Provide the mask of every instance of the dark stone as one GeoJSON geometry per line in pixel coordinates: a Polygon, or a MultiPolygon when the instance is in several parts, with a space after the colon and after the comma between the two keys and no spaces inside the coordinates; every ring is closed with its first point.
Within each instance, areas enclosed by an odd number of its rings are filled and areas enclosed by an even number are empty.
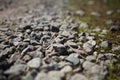
{"type": "Polygon", "coordinates": [[[114,31],[120,31],[120,26],[111,26],[110,29],[110,31],[116,32],[114,31]]]}
{"type": "Polygon", "coordinates": [[[54,26],[53,25],[51,31],[54,32],[59,32],[59,28],[54,26]]]}

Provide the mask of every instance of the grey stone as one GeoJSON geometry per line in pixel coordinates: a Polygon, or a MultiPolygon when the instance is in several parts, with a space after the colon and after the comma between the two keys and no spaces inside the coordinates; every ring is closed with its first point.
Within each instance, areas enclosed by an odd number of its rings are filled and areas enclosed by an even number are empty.
{"type": "Polygon", "coordinates": [[[85,61],[82,66],[86,71],[87,69],[87,71],[91,69],[91,67],[95,65],[94,63],[87,61],[85,61]]]}
{"type": "Polygon", "coordinates": [[[96,59],[96,57],[94,56],[88,56],[87,55],[86,60],[91,61],[95,61],[96,59]]]}
{"type": "Polygon", "coordinates": [[[83,76],[85,75],[80,74],[76,73],[78,74],[73,75],[70,80],[88,80],[87,77],[83,76]]]}
{"type": "Polygon", "coordinates": [[[112,32],[116,31],[120,31],[120,26],[116,25],[114,25],[110,27],[110,31],[114,31],[112,32]]]}
{"type": "Polygon", "coordinates": [[[66,66],[62,68],[61,71],[61,72],[65,73],[69,73],[73,71],[71,70],[73,70],[71,66],[66,66]]]}
{"type": "Polygon", "coordinates": [[[32,68],[39,68],[41,65],[41,59],[39,58],[34,58],[28,62],[27,65],[32,68]]]}
{"type": "Polygon", "coordinates": [[[9,29],[8,28],[4,28],[0,27],[0,31],[8,31],[9,29]]]}
{"type": "Polygon", "coordinates": [[[60,78],[53,76],[49,76],[48,74],[41,72],[42,73],[38,73],[38,74],[35,78],[35,80],[62,80],[60,78]]]}
{"type": "Polygon", "coordinates": [[[91,12],[91,15],[99,17],[100,15],[101,17],[100,13],[93,11],[95,12],[91,12]]]}
{"type": "Polygon", "coordinates": [[[78,46],[75,42],[69,41],[68,41],[64,44],[67,46],[69,46],[76,49],[78,48],[78,46]]]}
{"type": "Polygon", "coordinates": [[[120,46],[116,46],[118,47],[113,47],[112,50],[115,51],[120,50],[120,46]]]}
{"type": "Polygon", "coordinates": [[[69,57],[65,58],[65,60],[73,64],[74,65],[78,65],[80,63],[80,59],[76,57],[72,56],[67,56],[69,57]]]}
{"type": "Polygon", "coordinates": [[[67,37],[68,37],[72,34],[68,31],[64,30],[61,35],[67,37]]]}
{"type": "Polygon", "coordinates": [[[112,43],[108,41],[104,41],[102,42],[101,42],[100,46],[104,48],[112,48],[112,43]]]}
{"type": "Polygon", "coordinates": [[[63,61],[62,61],[58,63],[59,67],[59,68],[63,68],[63,67],[68,65],[68,66],[72,65],[70,63],[63,61]]]}
{"type": "Polygon", "coordinates": [[[88,28],[89,27],[87,23],[83,22],[82,22],[79,27],[82,28],[88,28]]]}
{"type": "Polygon", "coordinates": [[[50,71],[49,70],[48,75],[54,77],[62,78],[66,75],[62,72],[58,71],[50,71]]]}
{"type": "Polygon", "coordinates": [[[83,48],[86,52],[90,53],[89,52],[93,51],[95,44],[96,46],[96,41],[92,40],[88,41],[87,42],[83,44],[83,48]]]}
{"type": "Polygon", "coordinates": [[[18,64],[14,65],[9,69],[5,71],[5,74],[19,74],[24,72],[27,67],[26,65],[22,64],[18,64]]]}
{"type": "Polygon", "coordinates": [[[23,77],[23,80],[34,80],[34,78],[37,74],[37,71],[33,70],[31,71],[29,71],[26,76],[23,77]]]}
{"type": "Polygon", "coordinates": [[[66,55],[67,54],[67,50],[65,46],[63,44],[59,44],[57,43],[58,44],[53,44],[53,49],[54,47],[55,51],[60,53],[61,54],[66,55]]]}
{"type": "Polygon", "coordinates": [[[90,70],[91,74],[96,74],[105,76],[107,74],[107,70],[106,67],[97,65],[95,65],[91,67],[91,72],[90,70]]]}
{"type": "Polygon", "coordinates": [[[86,13],[82,10],[78,10],[77,12],[76,10],[76,14],[82,16],[86,15],[84,14],[86,13]]]}
{"type": "Polygon", "coordinates": [[[105,13],[108,15],[112,15],[113,11],[114,10],[110,10],[105,13]]]}

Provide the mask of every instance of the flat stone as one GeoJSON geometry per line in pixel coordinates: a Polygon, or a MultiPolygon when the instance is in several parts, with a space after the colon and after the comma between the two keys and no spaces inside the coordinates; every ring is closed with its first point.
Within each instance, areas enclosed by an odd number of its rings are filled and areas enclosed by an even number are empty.
{"type": "Polygon", "coordinates": [[[59,71],[50,71],[49,70],[48,75],[54,77],[62,78],[66,75],[65,74],[59,71]]]}
{"type": "Polygon", "coordinates": [[[78,10],[77,12],[76,10],[76,14],[82,16],[86,15],[84,14],[86,13],[82,10],[78,10]]]}
{"type": "Polygon", "coordinates": [[[90,73],[92,74],[96,74],[105,76],[107,74],[107,70],[106,67],[101,66],[97,65],[95,65],[91,67],[90,73]]]}
{"type": "Polygon", "coordinates": [[[27,67],[26,65],[22,64],[16,64],[18,65],[14,65],[9,69],[5,71],[5,74],[19,74],[24,72],[27,67]]]}
{"type": "Polygon", "coordinates": [[[65,73],[69,73],[73,71],[71,70],[73,70],[71,66],[65,66],[65,67],[61,69],[61,72],[65,73]]]}
{"type": "Polygon", "coordinates": [[[65,58],[65,60],[73,64],[74,65],[78,65],[80,63],[80,59],[76,57],[72,56],[74,57],[71,56],[67,56],[69,57],[65,58]]]}
{"type": "Polygon", "coordinates": [[[87,61],[85,61],[82,66],[85,70],[90,70],[92,66],[96,65],[95,64],[91,62],[87,61]]]}
{"type": "Polygon", "coordinates": [[[91,61],[95,61],[96,59],[96,57],[94,56],[88,56],[87,55],[86,60],[91,61]]]}
{"type": "Polygon", "coordinates": [[[61,35],[67,37],[69,37],[71,35],[69,31],[63,31],[61,35]]]}
{"type": "Polygon", "coordinates": [[[67,46],[69,46],[76,49],[78,48],[78,45],[74,42],[68,41],[64,44],[67,46]]]}
{"type": "Polygon", "coordinates": [[[61,79],[55,76],[49,76],[48,74],[41,72],[42,73],[38,73],[38,74],[35,78],[34,80],[61,80],[61,79]]]}
{"type": "Polygon", "coordinates": [[[67,54],[67,50],[65,46],[63,44],[59,44],[57,43],[58,44],[53,44],[53,49],[54,47],[55,51],[60,53],[61,54],[66,55],[67,54]]]}
{"type": "Polygon", "coordinates": [[[87,77],[83,76],[85,75],[80,74],[76,73],[78,74],[73,75],[70,80],[88,80],[87,77]]]}
{"type": "Polygon", "coordinates": [[[116,31],[120,31],[120,26],[114,25],[110,27],[110,31],[114,31],[112,32],[116,31]]]}
{"type": "Polygon", "coordinates": [[[86,52],[90,52],[93,51],[94,46],[96,45],[96,41],[92,40],[89,41],[83,44],[83,48],[86,52]]]}
{"type": "Polygon", "coordinates": [[[41,65],[41,59],[39,58],[34,58],[28,62],[27,65],[32,68],[39,68],[41,65]]]}
{"type": "Polygon", "coordinates": [[[106,48],[112,48],[112,43],[108,41],[104,41],[102,42],[101,42],[100,46],[106,48]]]}

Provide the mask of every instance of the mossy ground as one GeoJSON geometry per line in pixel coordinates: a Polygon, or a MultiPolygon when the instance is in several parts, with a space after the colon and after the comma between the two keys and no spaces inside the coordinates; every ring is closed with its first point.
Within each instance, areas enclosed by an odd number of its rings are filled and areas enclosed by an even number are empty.
{"type": "MultiPolygon", "coordinates": [[[[98,26],[102,29],[109,29],[111,25],[120,25],[120,13],[117,12],[118,8],[120,11],[120,0],[106,0],[108,1],[107,3],[103,3],[103,0],[94,0],[95,2],[95,4],[94,5],[90,5],[86,4],[91,0],[70,0],[70,3],[68,7],[69,10],[78,10],[80,9],[85,11],[85,15],[84,16],[74,15],[71,17],[73,18],[77,20],[78,20],[88,23],[90,27],[86,29],[78,29],[78,32],[82,32],[87,30],[95,28],[97,26],[98,26]],[[89,14],[93,11],[96,11],[100,13],[101,15],[100,17],[96,17],[89,14]],[[113,12],[110,16],[106,15],[106,12],[109,10],[113,10],[113,12]],[[113,24],[108,25],[107,23],[106,25],[106,21],[109,20],[113,20],[113,24]]],[[[104,80],[120,80],[120,59],[118,58],[117,57],[117,61],[116,61],[112,64],[108,66],[108,74],[105,78],[104,80]]],[[[99,37],[98,34],[100,33],[96,33],[96,37],[95,35],[97,43],[100,43],[100,39],[107,40],[111,41],[113,44],[113,46],[117,46],[120,45],[120,32],[113,32],[109,31],[105,36],[106,37],[99,37]]],[[[116,54],[120,54],[120,50],[116,51],[113,51],[109,49],[104,49],[108,52],[111,52],[116,54]]]]}

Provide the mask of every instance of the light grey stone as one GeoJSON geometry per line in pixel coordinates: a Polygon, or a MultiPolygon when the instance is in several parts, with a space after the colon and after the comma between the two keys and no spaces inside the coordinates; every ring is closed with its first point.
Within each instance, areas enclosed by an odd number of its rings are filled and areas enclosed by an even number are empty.
{"type": "Polygon", "coordinates": [[[23,72],[24,72],[27,67],[26,65],[22,64],[17,64],[12,66],[11,67],[11,68],[5,71],[5,74],[19,74],[23,72]]]}
{"type": "Polygon", "coordinates": [[[65,60],[73,64],[74,65],[78,65],[80,63],[80,59],[76,57],[72,56],[67,56],[69,57],[65,58],[65,60]]]}
{"type": "Polygon", "coordinates": [[[48,74],[41,72],[39,73],[38,74],[35,78],[35,80],[61,80],[61,79],[55,76],[49,76],[48,74]]]}
{"type": "Polygon", "coordinates": [[[96,65],[95,64],[91,62],[87,61],[85,61],[82,66],[85,70],[90,70],[92,66],[96,65]]]}
{"type": "Polygon", "coordinates": [[[87,42],[83,44],[83,48],[86,52],[90,52],[93,51],[94,46],[96,45],[96,41],[92,40],[88,41],[87,42]]]}
{"type": "Polygon", "coordinates": [[[73,75],[70,80],[88,80],[87,77],[83,76],[85,75],[80,74],[76,73],[78,74],[73,75]]]}
{"type": "Polygon", "coordinates": [[[39,58],[34,58],[28,62],[27,65],[32,68],[39,68],[41,65],[41,59],[39,58]]]}
{"type": "Polygon", "coordinates": [[[65,66],[65,67],[61,69],[61,72],[65,73],[69,73],[73,71],[71,70],[73,70],[71,66],[65,66]]]}
{"type": "Polygon", "coordinates": [[[77,12],[76,10],[76,14],[82,16],[86,15],[84,14],[86,13],[82,10],[78,10],[77,12]]]}
{"type": "Polygon", "coordinates": [[[108,41],[104,41],[102,42],[101,42],[100,46],[104,48],[112,48],[112,43],[108,41]]]}

